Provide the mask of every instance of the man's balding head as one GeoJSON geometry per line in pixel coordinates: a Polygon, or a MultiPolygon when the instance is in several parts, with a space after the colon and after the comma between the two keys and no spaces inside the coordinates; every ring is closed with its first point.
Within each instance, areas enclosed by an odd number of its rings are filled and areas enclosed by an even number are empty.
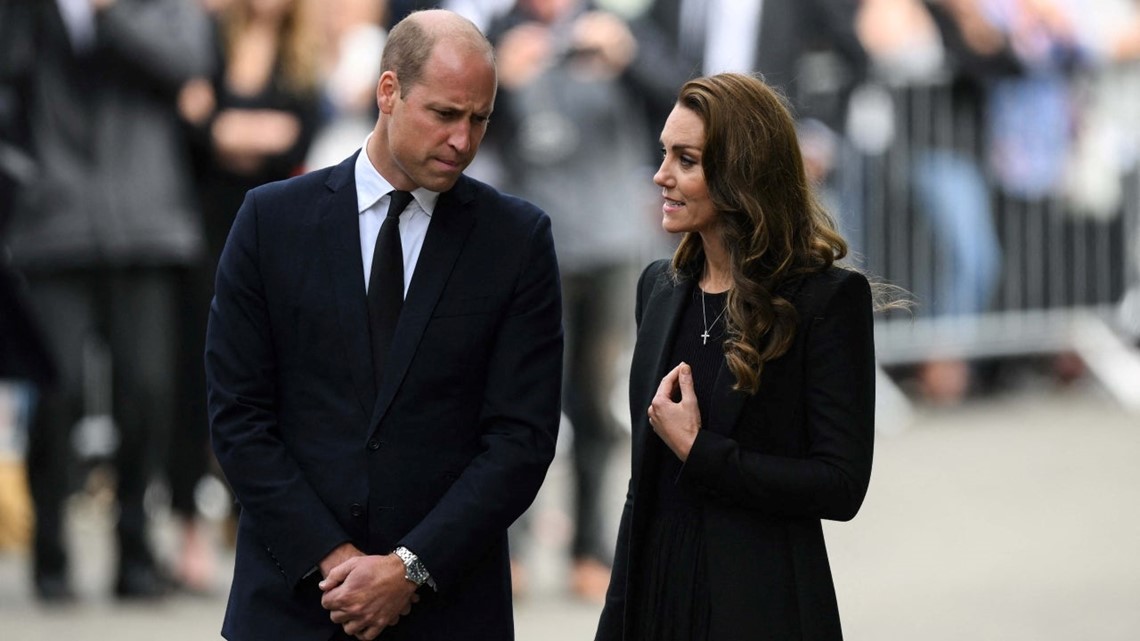
{"type": "Polygon", "coordinates": [[[426,62],[439,42],[446,41],[453,46],[469,48],[472,54],[485,56],[490,65],[494,67],[494,56],[493,47],[484,34],[469,20],[451,11],[433,9],[414,12],[410,14],[393,27],[389,34],[381,59],[381,72],[393,71],[400,82],[401,92],[407,92],[419,82],[426,62]]]}

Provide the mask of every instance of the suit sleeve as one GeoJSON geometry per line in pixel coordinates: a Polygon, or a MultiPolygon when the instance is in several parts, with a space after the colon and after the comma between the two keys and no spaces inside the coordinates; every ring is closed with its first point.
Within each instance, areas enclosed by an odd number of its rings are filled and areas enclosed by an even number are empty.
{"type": "Polygon", "coordinates": [[[699,484],[731,502],[773,515],[848,520],[855,516],[865,496],[871,472],[874,429],[874,359],[871,294],[866,278],[850,271],[820,314],[800,324],[808,327],[805,346],[804,383],[801,409],[808,442],[804,458],[776,456],[742,448],[738,442],[727,436],[705,430],[699,431],[683,471],[699,484]]]}
{"type": "Polygon", "coordinates": [[[504,321],[500,327],[488,362],[484,396],[480,413],[481,450],[429,514],[399,542],[420,556],[442,593],[459,582],[467,568],[483,556],[487,550],[532,503],[554,456],[560,413],[562,363],[561,288],[549,218],[543,214],[532,229],[504,321]]]}
{"type": "Polygon", "coordinates": [[[237,215],[220,261],[207,330],[206,364],[212,444],[219,463],[241,506],[243,520],[250,519],[262,544],[292,585],[304,577],[329,551],[350,538],[312,488],[288,451],[277,420],[277,365],[261,260],[256,191],[250,192],[237,215]]]}

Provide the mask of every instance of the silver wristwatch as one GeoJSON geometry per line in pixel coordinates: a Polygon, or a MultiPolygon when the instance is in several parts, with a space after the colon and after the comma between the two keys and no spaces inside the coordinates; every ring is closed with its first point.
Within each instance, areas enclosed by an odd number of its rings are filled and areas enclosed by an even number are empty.
{"type": "Polygon", "coordinates": [[[402,561],[405,567],[405,578],[419,586],[421,586],[426,583],[431,583],[431,577],[424,565],[415,554],[403,546],[399,546],[394,550],[394,554],[398,556],[402,561]]]}

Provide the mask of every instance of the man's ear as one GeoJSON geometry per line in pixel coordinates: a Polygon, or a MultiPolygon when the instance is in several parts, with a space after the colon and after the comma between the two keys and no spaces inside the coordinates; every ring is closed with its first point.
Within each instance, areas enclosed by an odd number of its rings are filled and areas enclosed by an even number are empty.
{"type": "Polygon", "coordinates": [[[400,99],[400,87],[398,79],[394,71],[389,70],[382,73],[378,81],[376,93],[378,107],[381,112],[385,114],[391,114],[396,101],[400,99]]]}

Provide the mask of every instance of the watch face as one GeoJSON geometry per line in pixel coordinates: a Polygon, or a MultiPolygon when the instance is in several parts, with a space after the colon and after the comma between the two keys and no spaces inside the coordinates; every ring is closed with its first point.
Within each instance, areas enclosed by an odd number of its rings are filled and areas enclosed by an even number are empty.
{"type": "Polygon", "coordinates": [[[401,548],[396,551],[405,566],[405,578],[420,586],[428,579],[426,570],[416,557],[408,550],[401,548]]]}
{"type": "Polygon", "coordinates": [[[426,580],[426,573],[420,568],[415,566],[418,564],[412,564],[412,566],[407,569],[408,578],[416,584],[421,586],[426,580]]]}

